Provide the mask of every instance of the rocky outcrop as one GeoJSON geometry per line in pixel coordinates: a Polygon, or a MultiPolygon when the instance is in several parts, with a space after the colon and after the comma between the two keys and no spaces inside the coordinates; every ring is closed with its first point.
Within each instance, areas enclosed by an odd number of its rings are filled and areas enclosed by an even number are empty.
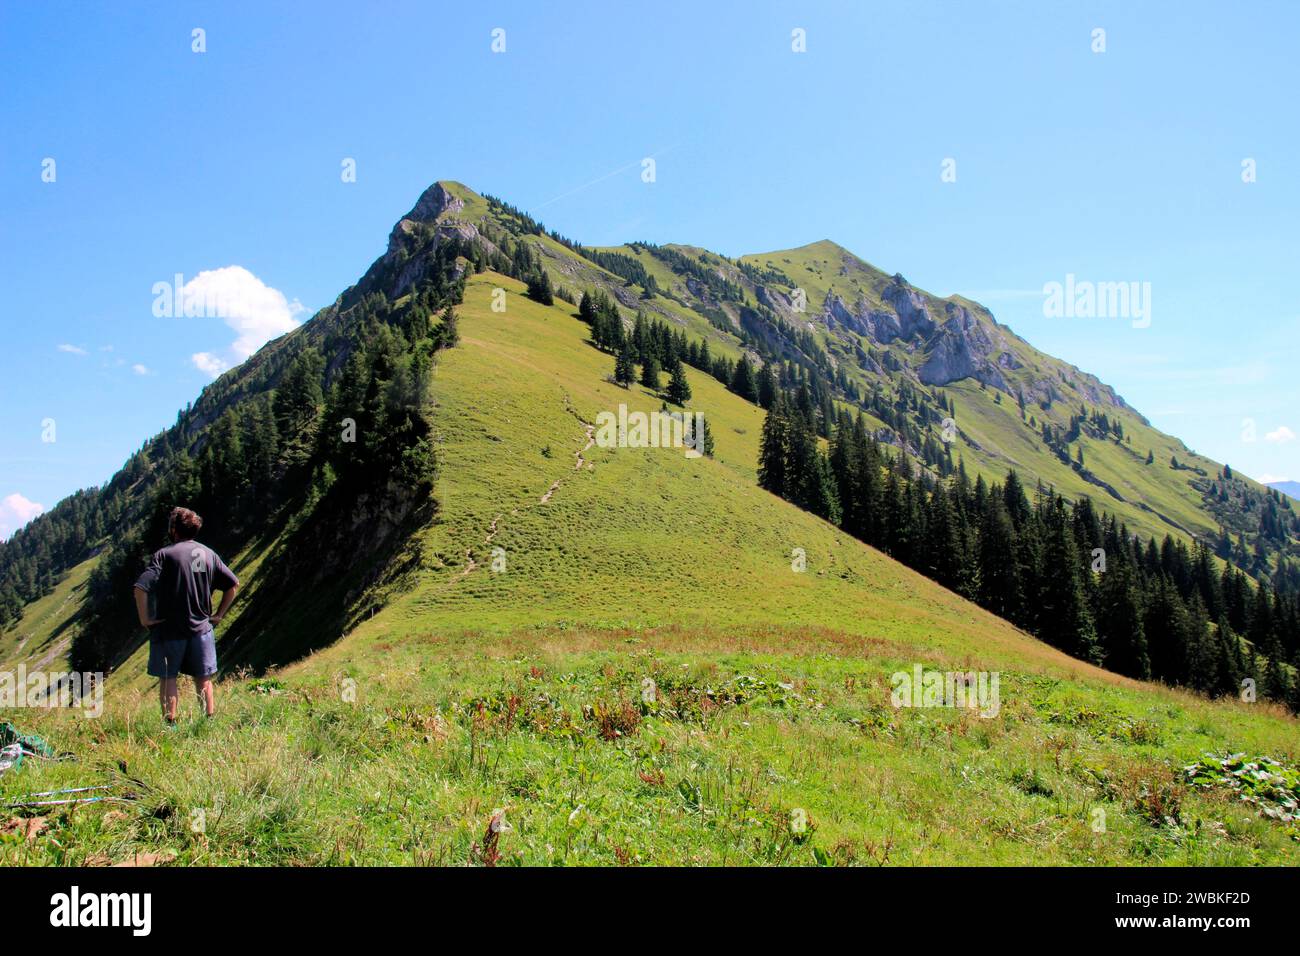
{"type": "Polygon", "coordinates": [[[823,319],[828,328],[832,328],[836,323],[861,334],[867,334],[862,326],[858,315],[850,310],[839,296],[832,292],[828,292],[823,302],[823,319]]]}
{"type": "Polygon", "coordinates": [[[707,286],[697,278],[688,274],[685,278],[685,287],[688,294],[698,300],[712,303],[713,299],[707,286]]]}
{"type": "MultiPolygon", "coordinates": [[[[1001,330],[991,318],[978,315],[956,301],[943,301],[944,319],[941,325],[931,312],[941,303],[912,288],[898,275],[881,291],[881,299],[888,309],[873,308],[862,298],[851,308],[838,293],[828,292],[823,302],[821,316],[829,330],[838,327],[861,335],[880,345],[898,342],[901,348],[923,361],[915,373],[920,382],[929,385],[945,385],[969,376],[993,388],[1012,394],[1012,388],[1006,375],[1023,367],[1001,330]]],[[[912,365],[903,362],[909,374],[912,365]]]]}
{"type": "Polygon", "coordinates": [[[434,183],[421,196],[413,208],[395,224],[390,234],[386,256],[390,257],[396,254],[410,236],[415,234],[419,226],[430,227],[438,238],[454,236],[468,240],[477,240],[489,245],[472,223],[452,218],[464,209],[464,201],[453,194],[440,183],[434,183]]]}
{"type": "Polygon", "coordinates": [[[925,297],[909,286],[896,280],[882,292],[882,300],[891,307],[899,320],[902,338],[910,338],[917,335],[926,336],[932,334],[937,325],[927,309],[925,297]]]}
{"type": "Polygon", "coordinates": [[[1007,380],[1001,371],[1009,365],[1018,364],[1007,348],[1003,336],[958,303],[948,302],[946,306],[947,319],[927,343],[928,358],[918,371],[919,380],[928,385],[944,385],[963,378],[971,377],[999,390],[1010,392],[1007,380]]]}
{"type": "Polygon", "coordinates": [[[403,219],[418,222],[434,223],[445,214],[454,215],[464,209],[464,201],[454,195],[440,182],[436,182],[424,191],[412,209],[403,219]]]}
{"type": "Polygon", "coordinates": [[[363,289],[371,287],[372,280],[381,279],[384,291],[391,300],[399,297],[421,282],[430,266],[430,256],[423,254],[445,240],[453,238],[477,243],[490,253],[498,251],[496,245],[480,233],[472,222],[454,217],[464,209],[465,202],[440,183],[435,183],[425,191],[412,209],[395,224],[390,234],[385,254],[373,264],[360,285],[363,289]]]}
{"type": "Polygon", "coordinates": [[[1064,399],[1064,395],[1051,378],[1039,378],[1031,383],[1024,391],[1026,401],[1041,405],[1045,403],[1049,406],[1064,399]]]}
{"type": "MultiPolygon", "coordinates": [[[[1128,409],[1127,403],[1114,390],[1091,375],[1081,372],[1076,368],[1071,367],[1070,372],[1066,374],[1066,380],[1076,388],[1088,403],[1099,406],[1128,409]]],[[[1142,418],[1143,424],[1147,423],[1145,418],[1142,418]]]]}
{"type": "Polygon", "coordinates": [[[776,288],[760,284],[755,289],[757,299],[759,303],[771,309],[784,318],[790,319],[797,314],[791,297],[776,288]]]}
{"type": "Polygon", "coordinates": [[[610,291],[617,303],[627,309],[635,311],[641,308],[643,304],[637,292],[632,288],[625,285],[613,286],[610,291]]]}
{"type": "Polygon", "coordinates": [[[866,371],[873,374],[882,376],[886,374],[885,370],[877,360],[869,354],[858,349],[856,356],[859,366],[866,371]]]}
{"type": "Polygon", "coordinates": [[[926,297],[909,286],[898,277],[882,291],[881,298],[887,309],[873,308],[862,298],[851,308],[838,294],[829,291],[823,303],[821,317],[829,329],[837,325],[867,337],[882,345],[901,339],[925,338],[934,333],[937,324],[930,313],[926,297]]]}
{"type": "Polygon", "coordinates": [[[867,337],[880,344],[887,344],[903,336],[903,326],[898,316],[892,312],[871,308],[861,299],[851,310],[841,297],[829,291],[823,303],[822,319],[829,329],[837,325],[867,337]]]}

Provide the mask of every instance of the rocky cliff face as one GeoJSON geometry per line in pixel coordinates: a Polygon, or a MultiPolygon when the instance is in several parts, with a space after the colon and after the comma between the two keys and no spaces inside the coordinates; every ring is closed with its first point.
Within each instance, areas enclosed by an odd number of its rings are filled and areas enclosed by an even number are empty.
{"type": "MultiPolygon", "coordinates": [[[[1011,336],[985,309],[949,299],[938,299],[911,286],[903,277],[896,275],[879,285],[879,305],[873,305],[862,296],[850,305],[836,290],[827,291],[817,318],[831,331],[839,330],[864,337],[875,345],[902,348],[907,354],[901,363],[904,373],[926,385],[943,386],[968,377],[1015,397],[1022,391],[1027,402],[1052,404],[1064,399],[1063,383],[1073,384],[1091,405],[1127,407],[1122,398],[1094,377],[1073,369],[1050,376],[1039,376],[1028,382],[1011,374],[1024,368],[1011,336]]],[[[779,292],[759,287],[759,299],[781,313],[789,309],[789,299],[779,292]]],[[[870,356],[857,360],[869,373],[886,374],[870,356]]]]}
{"type": "Polygon", "coordinates": [[[902,319],[894,312],[870,308],[866,302],[860,300],[851,309],[836,293],[828,293],[823,306],[823,319],[828,328],[833,328],[835,324],[867,337],[880,344],[887,344],[904,336],[902,319]]]}
{"type": "Polygon", "coordinates": [[[372,277],[383,275],[393,276],[391,282],[383,289],[390,299],[396,299],[422,280],[429,265],[428,256],[412,255],[404,260],[402,255],[412,253],[418,247],[422,230],[433,237],[434,243],[450,238],[476,242],[493,252],[497,247],[479,232],[473,222],[455,217],[464,209],[465,203],[441,183],[435,183],[423,193],[413,208],[395,224],[390,234],[385,254],[373,264],[362,282],[363,287],[372,277]]]}
{"type": "Polygon", "coordinates": [[[464,201],[457,197],[440,182],[435,182],[423,192],[410,212],[403,218],[421,222],[435,222],[445,214],[454,215],[464,209],[464,201]]]}
{"type": "Polygon", "coordinates": [[[1008,392],[1010,388],[1003,372],[1019,366],[1002,335],[972,314],[967,308],[949,301],[946,305],[947,319],[925,345],[929,356],[917,373],[924,384],[941,385],[967,377],[973,377],[989,386],[1008,392]]]}
{"type": "Polygon", "coordinates": [[[465,202],[456,196],[441,183],[435,183],[423,193],[413,208],[395,224],[389,238],[388,255],[394,255],[403,244],[404,238],[415,233],[417,225],[424,225],[432,229],[439,236],[458,236],[464,239],[481,239],[478,229],[470,222],[455,218],[464,208],[465,202]]]}
{"type": "Polygon", "coordinates": [[[861,299],[851,307],[836,293],[828,292],[823,304],[822,319],[829,328],[838,325],[871,339],[878,344],[885,345],[900,339],[924,338],[933,333],[937,325],[930,312],[930,305],[925,295],[913,289],[901,280],[896,280],[882,291],[881,298],[887,308],[873,308],[865,301],[861,299]]]}
{"type": "Polygon", "coordinates": [[[896,278],[881,292],[881,299],[889,308],[873,308],[862,299],[851,307],[837,294],[829,291],[823,303],[822,318],[828,328],[841,327],[883,345],[902,340],[909,350],[924,355],[925,359],[916,372],[919,381],[931,385],[943,385],[970,376],[998,389],[1011,391],[1004,373],[1020,366],[1002,335],[991,322],[985,322],[957,303],[943,302],[945,317],[942,326],[931,313],[938,303],[896,278]]]}
{"type": "Polygon", "coordinates": [[[897,279],[882,292],[882,299],[891,307],[898,318],[902,337],[909,338],[917,335],[928,336],[934,331],[936,324],[927,307],[926,297],[903,282],[897,279]]]}
{"type": "Polygon", "coordinates": [[[755,289],[756,297],[760,304],[766,306],[787,320],[795,320],[796,313],[791,298],[779,289],[765,285],[758,285],[755,289]]]}

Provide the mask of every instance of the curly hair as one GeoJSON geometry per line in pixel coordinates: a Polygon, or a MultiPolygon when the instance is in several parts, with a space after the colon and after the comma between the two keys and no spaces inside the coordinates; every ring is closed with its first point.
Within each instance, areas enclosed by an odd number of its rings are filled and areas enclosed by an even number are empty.
{"type": "Polygon", "coordinates": [[[192,510],[181,507],[174,507],[171,512],[169,518],[169,530],[176,536],[177,540],[191,540],[197,535],[203,524],[202,518],[192,510]]]}

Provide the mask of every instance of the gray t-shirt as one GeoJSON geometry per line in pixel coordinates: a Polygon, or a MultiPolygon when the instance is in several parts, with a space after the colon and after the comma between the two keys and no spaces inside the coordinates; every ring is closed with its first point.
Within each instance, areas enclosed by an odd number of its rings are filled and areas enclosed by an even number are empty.
{"type": "Polygon", "coordinates": [[[174,543],[155,552],[148,567],[136,582],[135,587],[146,592],[157,609],[153,616],[163,622],[150,631],[153,639],[185,638],[201,634],[210,627],[209,618],[212,612],[211,596],[213,591],[226,591],[238,584],[238,580],[215,552],[194,539],[174,543]]]}

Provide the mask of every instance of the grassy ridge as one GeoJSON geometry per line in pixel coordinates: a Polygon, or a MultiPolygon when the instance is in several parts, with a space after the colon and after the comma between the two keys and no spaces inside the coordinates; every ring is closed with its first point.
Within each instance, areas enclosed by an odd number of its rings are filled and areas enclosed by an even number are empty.
{"type": "Polygon", "coordinates": [[[574,467],[597,415],[626,403],[630,410],[656,411],[662,402],[637,385],[627,391],[607,381],[614,359],[586,344],[587,328],[564,308],[545,308],[523,297],[520,284],[491,274],[474,278],[461,309],[463,345],[441,357],[432,382],[440,431],[441,475],[436,492],[442,510],[424,542],[432,565],[385,613],[384,621],[490,630],[572,624],[650,627],[670,624],[836,625],[868,621],[883,637],[971,646],[972,633],[989,643],[1007,640],[1034,651],[1042,646],[1000,620],[755,486],[755,467],[762,412],[695,370],[687,370],[694,396],[690,406],[706,413],[716,440],[716,460],[687,459],[680,450],[591,447],[583,452],[583,468],[574,467]],[[489,294],[495,286],[508,290],[507,312],[492,313],[489,294]],[[507,572],[492,573],[489,567],[492,547],[504,548],[507,572]],[[790,570],[793,548],[803,548],[809,562],[806,574],[790,570]],[[558,479],[560,486],[545,504],[540,500],[558,479]],[[468,550],[478,566],[467,576],[468,550]]]}
{"type": "MultiPolygon", "coordinates": [[[[1040,352],[1005,327],[997,328],[1022,368],[1004,373],[1013,386],[1031,388],[1036,382],[1049,381],[1068,397],[1046,410],[1031,402],[1025,414],[1064,428],[1083,403],[1121,421],[1129,442],[1124,445],[1082,437],[1086,467],[1125,498],[1118,501],[1103,488],[1084,479],[1043,445],[1037,431],[1021,421],[1016,400],[1004,394],[1002,405],[994,405],[995,390],[981,390],[974,380],[961,380],[942,387],[957,400],[956,423],[974,442],[959,439],[953,455],[961,453],[971,474],[1001,481],[1009,466],[1051,485],[1072,500],[1083,494],[1124,520],[1132,532],[1159,537],[1169,533],[1189,541],[1193,535],[1213,536],[1219,525],[1203,504],[1201,493],[1190,484],[1195,472],[1170,467],[1171,457],[1214,478],[1223,465],[1193,452],[1180,441],[1153,428],[1133,409],[1099,405],[1080,390],[1083,386],[1100,386],[1097,380],[1065,362],[1040,352]],[[1148,449],[1155,455],[1152,465],[1144,464],[1148,449]]],[[[807,292],[809,313],[819,312],[825,296],[833,291],[852,307],[861,297],[870,307],[883,308],[880,291],[892,278],[832,242],[822,241],[797,248],[742,257],[744,262],[779,270],[807,292]]],[[[907,365],[916,362],[899,342],[884,347],[907,365]]],[[[942,298],[929,295],[932,317],[943,323],[942,298]]],[[[812,323],[819,341],[826,345],[831,337],[822,324],[812,323]]],[[[957,296],[950,297],[978,314],[983,307],[957,296]]],[[[863,340],[863,345],[882,346],[863,340]]]]}
{"type": "MultiPolygon", "coordinates": [[[[1160,538],[1169,533],[1186,541],[1217,536],[1218,522],[1192,483],[1216,477],[1224,465],[1189,450],[1181,441],[1150,426],[1136,409],[1114,407],[1087,398],[1087,389],[1104,390],[1102,382],[1061,360],[1042,353],[1004,326],[996,327],[1020,368],[1003,370],[1012,387],[1030,390],[1049,381],[1065,396],[1046,410],[1030,402],[1025,414],[1063,429],[1084,404],[1121,422],[1129,441],[1122,446],[1085,436],[1071,445],[1071,454],[1081,444],[1089,471],[1123,498],[1115,498],[1104,486],[1087,480],[1045,446],[1036,428],[1021,420],[1016,401],[1004,393],[1002,405],[994,405],[994,392],[966,378],[942,387],[959,401],[955,418],[961,433],[953,454],[964,457],[969,473],[1000,481],[1013,466],[1032,484],[1038,478],[1073,501],[1084,494],[1122,519],[1133,533],[1160,538]],[[1175,470],[1169,463],[1174,455],[1186,468],[1175,470]],[[1147,452],[1153,452],[1153,464],[1145,464],[1147,452]]],[[[830,352],[840,354],[843,365],[862,388],[870,388],[877,376],[861,369],[840,338],[844,330],[830,331],[816,318],[828,293],[836,293],[852,308],[860,299],[873,308],[889,308],[881,294],[894,278],[828,239],[796,248],[743,256],[741,262],[779,272],[807,293],[807,328],[830,352]]],[[[625,311],[640,309],[684,329],[689,336],[708,339],[712,353],[735,359],[742,353],[737,337],[718,330],[694,307],[702,303],[682,278],[649,252],[627,245],[602,248],[637,260],[666,294],[638,300],[639,287],[624,288],[625,282],[546,236],[529,237],[555,282],[576,291],[599,286],[620,297],[625,311]]],[[[466,205],[451,218],[472,223],[497,220],[485,201],[462,183],[442,183],[466,205]]],[[[742,285],[750,281],[727,261],[697,247],[672,243],[667,247],[742,285]]],[[[955,295],[945,299],[917,290],[927,302],[932,317],[942,325],[947,300],[963,305],[991,329],[995,320],[982,305],[955,295]]],[[[854,335],[860,345],[890,352],[904,365],[917,366],[917,356],[903,341],[884,345],[854,335]]],[[[722,303],[720,308],[737,327],[739,310],[734,303],[722,303]]],[[[1263,487],[1240,475],[1259,492],[1263,487]]]]}
{"type": "MultiPolygon", "coordinates": [[[[165,732],[138,654],[111,683],[105,716],[96,722],[69,713],[21,712],[19,721],[80,758],[0,776],[0,798],[59,787],[111,784],[131,800],[48,814],[39,836],[0,835],[0,864],[128,861],[143,853],[179,863],[380,864],[1135,864],[1250,865],[1300,862],[1296,830],[1221,792],[1189,789],[1178,770],[1207,750],[1241,750],[1298,762],[1296,721],[1262,705],[1210,701],[1121,678],[1070,659],[755,486],[754,465],[761,413],[701,374],[687,373],[715,434],[717,460],[688,460],[677,450],[587,448],[587,426],[620,402],[651,412],[659,399],[605,382],[613,361],[585,343],[586,329],[566,308],[537,306],[510,280],[489,274],[474,277],[461,310],[462,345],[440,357],[432,387],[440,433],[439,516],[424,534],[426,564],[386,608],[334,645],[263,679],[229,678],[220,685],[221,718],[205,724],[185,698],[181,728],[165,732]],[[942,670],[989,670],[1001,674],[1001,712],[992,719],[950,709],[894,709],[889,676],[918,664],[942,670]],[[489,819],[502,807],[510,830],[485,840],[489,819]],[[490,310],[493,288],[507,290],[506,312],[490,310]],[[807,571],[791,569],[792,548],[806,550],[807,571]],[[505,570],[492,571],[492,547],[504,548],[505,570]],[[656,685],[653,703],[641,698],[647,677],[656,685]]],[[[43,614],[39,640],[58,626],[57,600],[43,614]]],[[[234,559],[239,572],[257,578],[252,555],[234,559]]]]}

